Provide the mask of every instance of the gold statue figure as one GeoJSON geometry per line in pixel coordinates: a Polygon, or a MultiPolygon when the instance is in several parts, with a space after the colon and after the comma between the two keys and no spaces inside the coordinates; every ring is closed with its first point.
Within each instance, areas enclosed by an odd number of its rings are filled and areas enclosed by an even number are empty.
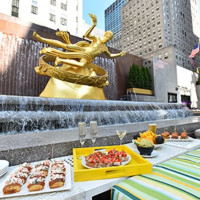
{"type": "Polygon", "coordinates": [[[92,25],[84,35],[85,38],[91,40],[91,43],[85,41],[81,41],[74,44],[71,44],[68,33],[63,31],[56,32],[57,36],[61,37],[64,42],[58,40],[54,40],[41,37],[34,31],[33,36],[39,41],[51,45],[55,47],[64,49],[64,51],[49,47],[45,47],[39,52],[44,55],[40,58],[39,63],[39,67],[35,67],[36,72],[41,75],[46,75],[51,77],[44,91],[39,96],[46,97],[71,98],[86,99],[106,99],[102,88],[108,84],[108,75],[106,71],[102,68],[92,63],[95,57],[99,55],[104,52],[108,57],[112,58],[125,55],[124,51],[120,53],[115,54],[111,54],[106,46],[106,42],[112,39],[113,35],[112,31],[106,31],[103,39],[97,37],[90,34],[95,27],[97,23],[97,19],[95,15],[89,14],[92,20],[92,25]],[[54,62],[54,66],[47,63],[54,62]]]}

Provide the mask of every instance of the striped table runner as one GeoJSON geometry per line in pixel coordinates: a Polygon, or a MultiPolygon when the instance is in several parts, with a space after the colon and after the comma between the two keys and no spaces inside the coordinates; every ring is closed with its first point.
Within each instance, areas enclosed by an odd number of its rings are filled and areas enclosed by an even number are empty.
{"type": "Polygon", "coordinates": [[[112,187],[112,200],[158,200],[195,200],[200,199],[200,149],[190,152],[168,161],[162,164],[158,165],[154,167],[151,174],[145,174],[132,177],[112,187]]]}

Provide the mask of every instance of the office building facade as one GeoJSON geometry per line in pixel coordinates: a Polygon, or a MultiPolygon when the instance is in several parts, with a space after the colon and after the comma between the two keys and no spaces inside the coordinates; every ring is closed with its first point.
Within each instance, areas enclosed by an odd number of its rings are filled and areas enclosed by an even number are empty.
{"type": "Polygon", "coordinates": [[[0,0],[0,13],[16,17],[22,20],[26,20],[26,21],[50,28],[54,29],[54,30],[58,29],[66,31],[69,31],[71,35],[81,36],[82,16],[82,0],[9,0],[3,1],[5,0],[0,0]]]}
{"type": "Polygon", "coordinates": [[[122,49],[121,36],[121,8],[126,4],[127,0],[116,0],[115,2],[108,7],[105,11],[105,30],[109,30],[113,32],[114,34],[114,36],[113,39],[107,44],[111,47],[118,49],[122,49]]]}
{"type": "Polygon", "coordinates": [[[169,61],[169,49],[174,52],[175,58],[175,63],[187,69],[193,70],[192,66],[188,59],[189,54],[190,55],[191,51],[198,42],[198,37],[194,35],[193,28],[191,9],[191,4],[189,0],[182,1],[180,0],[156,0],[152,1],[140,0],[130,0],[122,9],[122,48],[128,52],[135,55],[145,57],[143,58],[149,59],[153,56],[155,56],[159,59],[169,61]],[[163,51],[164,47],[166,50],[163,51]]]}

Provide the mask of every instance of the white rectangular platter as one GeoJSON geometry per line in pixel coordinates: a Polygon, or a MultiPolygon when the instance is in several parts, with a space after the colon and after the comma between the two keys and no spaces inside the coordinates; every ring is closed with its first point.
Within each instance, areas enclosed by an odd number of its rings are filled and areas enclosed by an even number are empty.
{"type": "MultiPolygon", "coordinates": [[[[65,163],[64,162],[66,169],[65,182],[63,187],[51,189],[49,188],[49,184],[50,172],[51,168],[49,168],[49,172],[48,175],[45,180],[45,185],[43,190],[30,192],[29,191],[27,188],[27,186],[28,178],[25,184],[21,187],[21,191],[17,193],[12,194],[4,195],[2,191],[3,191],[3,187],[5,186],[5,182],[9,179],[11,173],[13,173],[15,170],[16,172],[17,166],[10,174],[8,174],[4,181],[1,183],[0,184],[0,198],[13,197],[17,197],[29,195],[39,194],[53,192],[59,191],[70,190],[72,186],[71,179],[71,170],[70,165],[69,165],[65,163]]],[[[39,162],[32,164],[34,166],[39,162]]]]}
{"type": "MultiPolygon", "coordinates": [[[[190,142],[194,141],[194,139],[190,137],[189,137],[186,139],[180,139],[180,135],[178,138],[179,139],[172,139],[174,138],[166,139],[167,142],[190,142]]],[[[171,136],[170,135],[170,137],[171,137],[171,136]]]]}

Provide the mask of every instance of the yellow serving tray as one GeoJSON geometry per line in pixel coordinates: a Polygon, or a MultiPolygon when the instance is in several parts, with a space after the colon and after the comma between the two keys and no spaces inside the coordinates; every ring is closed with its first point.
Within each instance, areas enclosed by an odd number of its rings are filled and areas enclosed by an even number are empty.
{"type": "Polygon", "coordinates": [[[152,172],[152,164],[128,147],[124,145],[120,145],[122,146],[109,146],[95,147],[79,148],[75,148],[73,149],[74,171],[74,181],[76,182],[94,180],[105,179],[121,177],[130,176],[141,174],[150,173],[152,172]],[[124,151],[131,156],[131,160],[127,165],[110,167],[99,168],[95,168],[89,169],[83,166],[80,159],[77,159],[82,155],[87,156],[95,151],[102,150],[108,151],[114,149],[114,148],[119,151],[124,151]]]}

